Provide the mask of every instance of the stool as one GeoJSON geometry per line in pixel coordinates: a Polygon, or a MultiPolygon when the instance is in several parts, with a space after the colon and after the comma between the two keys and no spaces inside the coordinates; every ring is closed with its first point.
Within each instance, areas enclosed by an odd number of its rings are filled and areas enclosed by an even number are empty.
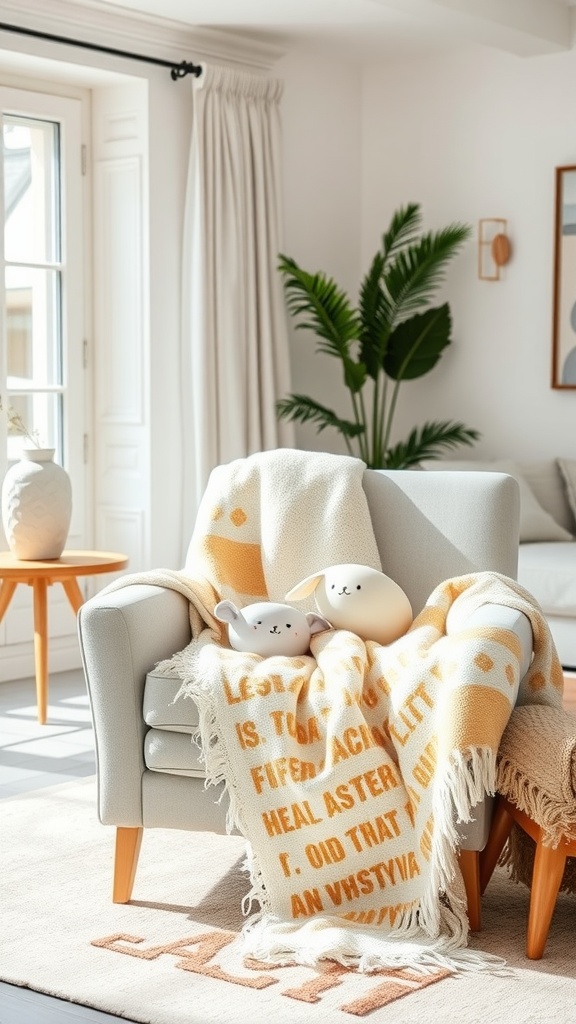
{"type": "Polygon", "coordinates": [[[480,889],[483,894],[515,823],[536,843],[531,881],[523,877],[522,866],[514,861],[514,849],[509,849],[507,862],[511,864],[513,877],[527,882],[531,889],[526,948],[527,957],[534,960],[542,958],[558,893],[566,870],[567,858],[576,856],[576,717],[561,709],[539,705],[515,707],[503,736],[498,753],[497,782],[498,794],[487,845],[480,856],[480,889]]]}

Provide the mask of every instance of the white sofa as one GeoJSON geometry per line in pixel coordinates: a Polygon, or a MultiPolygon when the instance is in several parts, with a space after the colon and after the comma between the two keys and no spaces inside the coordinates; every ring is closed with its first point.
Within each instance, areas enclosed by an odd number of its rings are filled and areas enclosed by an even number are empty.
{"type": "Polygon", "coordinates": [[[551,458],[526,462],[507,459],[491,460],[446,460],[424,463],[425,470],[490,470],[508,473],[518,480],[520,487],[520,539],[518,563],[518,580],[539,603],[548,621],[562,665],[566,668],[576,669],[576,458],[551,458]]]}

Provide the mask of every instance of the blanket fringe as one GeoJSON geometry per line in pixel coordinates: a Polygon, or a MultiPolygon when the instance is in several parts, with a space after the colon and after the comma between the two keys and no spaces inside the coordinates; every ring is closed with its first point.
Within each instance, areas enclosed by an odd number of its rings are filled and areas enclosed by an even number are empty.
{"type": "Polygon", "coordinates": [[[299,964],[315,967],[320,960],[330,960],[368,974],[383,969],[409,969],[415,973],[424,976],[443,968],[451,973],[484,970],[501,974],[506,963],[502,958],[482,951],[457,946],[453,940],[419,938],[417,942],[407,942],[404,936],[396,931],[383,936],[375,929],[353,922],[346,922],[334,917],[319,917],[300,925],[287,924],[270,915],[264,915],[258,921],[246,923],[243,930],[243,953],[260,961],[278,965],[299,964]]]}
{"type": "Polygon", "coordinates": [[[501,757],[498,764],[498,789],[505,793],[516,806],[544,829],[543,845],[556,848],[563,838],[576,841],[576,800],[571,803],[560,802],[524,775],[513,761],[501,757]]]}

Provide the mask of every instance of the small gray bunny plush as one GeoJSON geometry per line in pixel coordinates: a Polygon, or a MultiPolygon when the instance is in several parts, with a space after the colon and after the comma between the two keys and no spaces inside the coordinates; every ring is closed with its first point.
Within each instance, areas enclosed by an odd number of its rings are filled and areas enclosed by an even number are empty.
{"type": "Polygon", "coordinates": [[[331,628],[330,623],[322,615],[311,612],[305,614],[301,611],[287,604],[271,602],[257,602],[239,610],[231,600],[224,600],[215,605],[214,614],[217,619],[229,624],[228,633],[230,645],[236,651],[251,653],[266,657],[280,655],[292,657],[305,654],[309,649],[311,636],[315,633],[331,628]]]}

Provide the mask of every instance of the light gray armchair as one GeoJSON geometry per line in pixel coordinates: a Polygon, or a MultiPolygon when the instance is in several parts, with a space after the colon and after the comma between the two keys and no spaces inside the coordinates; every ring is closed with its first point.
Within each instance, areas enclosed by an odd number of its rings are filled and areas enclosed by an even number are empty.
{"type": "MultiPolygon", "coordinates": [[[[218,803],[219,790],[204,788],[204,773],[191,735],[197,722],[195,704],[190,700],[172,701],[181,683],[155,672],[156,664],[184,647],[190,640],[188,601],[173,589],[135,584],[93,598],[79,609],[79,635],[95,730],[98,770],[100,821],[117,827],[113,897],[119,903],[130,901],[144,827],[225,833],[226,799],[218,803]]],[[[365,470],[363,482],[383,570],[402,586],[417,614],[435,587],[446,578],[489,569],[516,578],[519,513],[519,487],[512,477],[499,473],[376,471],[365,470]]],[[[461,826],[460,864],[467,891],[471,929],[480,927],[479,876],[478,856],[487,841],[492,807],[489,798],[478,805],[475,821],[461,826]]],[[[491,621],[514,631],[521,641],[525,670],[529,665],[532,643],[531,627],[525,615],[506,608],[490,606],[479,609],[491,621]]]]}

